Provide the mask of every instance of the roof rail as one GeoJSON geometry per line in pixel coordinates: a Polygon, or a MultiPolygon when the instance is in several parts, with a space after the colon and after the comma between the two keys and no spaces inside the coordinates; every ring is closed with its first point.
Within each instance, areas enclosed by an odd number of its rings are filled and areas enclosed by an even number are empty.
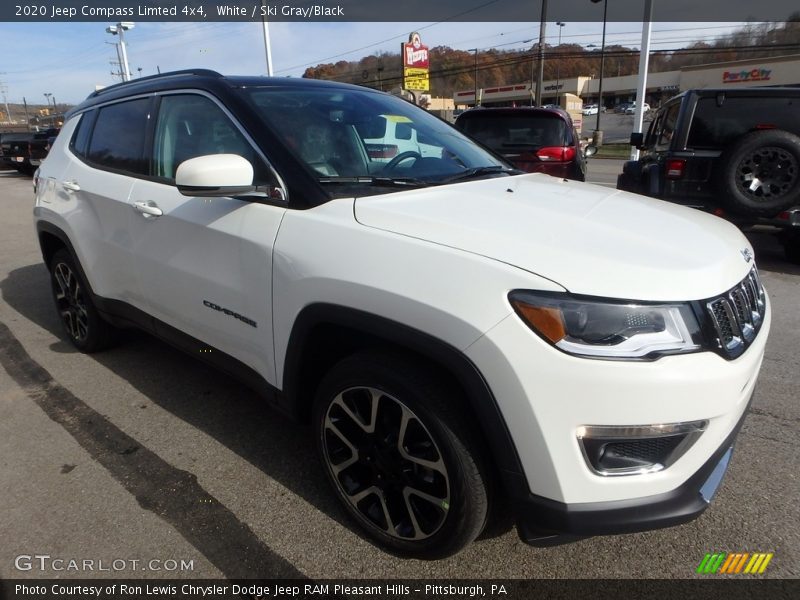
{"type": "Polygon", "coordinates": [[[93,98],[101,95],[109,91],[118,89],[123,86],[140,82],[163,78],[179,76],[193,75],[220,78],[225,77],[216,71],[208,69],[187,69],[168,72],[142,77],[111,85],[91,93],[87,98],[93,98]]]}

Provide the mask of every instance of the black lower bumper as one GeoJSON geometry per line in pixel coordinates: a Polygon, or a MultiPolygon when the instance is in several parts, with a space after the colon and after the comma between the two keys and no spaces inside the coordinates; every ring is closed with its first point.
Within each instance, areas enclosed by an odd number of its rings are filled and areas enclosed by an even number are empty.
{"type": "Polygon", "coordinates": [[[721,478],[736,436],[744,422],[749,406],[740,420],[714,454],[682,485],[671,491],[651,496],[618,501],[572,504],[563,503],[531,494],[516,507],[518,533],[523,542],[533,545],[551,545],[591,536],[628,533],[675,526],[697,518],[708,506],[709,500],[701,491],[708,495],[707,482],[721,478]]]}

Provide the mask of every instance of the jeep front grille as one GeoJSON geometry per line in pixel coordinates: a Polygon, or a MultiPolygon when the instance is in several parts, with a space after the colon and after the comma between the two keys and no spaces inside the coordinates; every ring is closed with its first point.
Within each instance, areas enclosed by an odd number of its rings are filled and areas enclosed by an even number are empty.
{"type": "Polygon", "coordinates": [[[766,308],[765,295],[758,276],[757,270],[754,266],[745,279],[732,289],[720,296],[707,301],[705,305],[713,328],[712,337],[715,337],[717,348],[725,357],[734,358],[742,354],[755,337],[763,321],[766,308]]]}

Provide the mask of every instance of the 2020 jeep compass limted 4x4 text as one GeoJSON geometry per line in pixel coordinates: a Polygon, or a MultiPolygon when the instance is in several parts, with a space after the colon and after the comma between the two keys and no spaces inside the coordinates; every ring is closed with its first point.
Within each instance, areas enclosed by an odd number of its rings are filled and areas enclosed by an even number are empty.
{"type": "Polygon", "coordinates": [[[538,174],[521,174],[440,120],[399,98],[355,86],[306,80],[225,77],[205,70],[143,78],[94,93],[71,113],[36,179],[35,227],[52,280],[53,297],[67,336],[78,349],[92,353],[110,345],[117,327],[138,326],[240,377],[282,412],[309,422],[325,473],[345,509],[373,540],[397,552],[430,558],[453,554],[477,537],[499,505],[514,511],[520,537],[529,542],[642,530],[685,522],[701,514],[717,490],[754,389],[769,330],[770,309],[747,241],[736,228],[719,218],[652,199],[538,174]],[[386,121],[403,123],[427,148],[387,157],[370,154],[386,121]]]}

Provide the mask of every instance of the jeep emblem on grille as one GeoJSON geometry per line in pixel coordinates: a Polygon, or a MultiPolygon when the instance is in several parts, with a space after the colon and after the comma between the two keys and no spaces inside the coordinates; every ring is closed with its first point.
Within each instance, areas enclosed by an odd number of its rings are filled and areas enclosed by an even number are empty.
{"type": "Polygon", "coordinates": [[[751,262],[753,259],[753,255],[750,249],[749,248],[745,248],[741,250],[740,251],[744,259],[747,263],[751,262]]]}

